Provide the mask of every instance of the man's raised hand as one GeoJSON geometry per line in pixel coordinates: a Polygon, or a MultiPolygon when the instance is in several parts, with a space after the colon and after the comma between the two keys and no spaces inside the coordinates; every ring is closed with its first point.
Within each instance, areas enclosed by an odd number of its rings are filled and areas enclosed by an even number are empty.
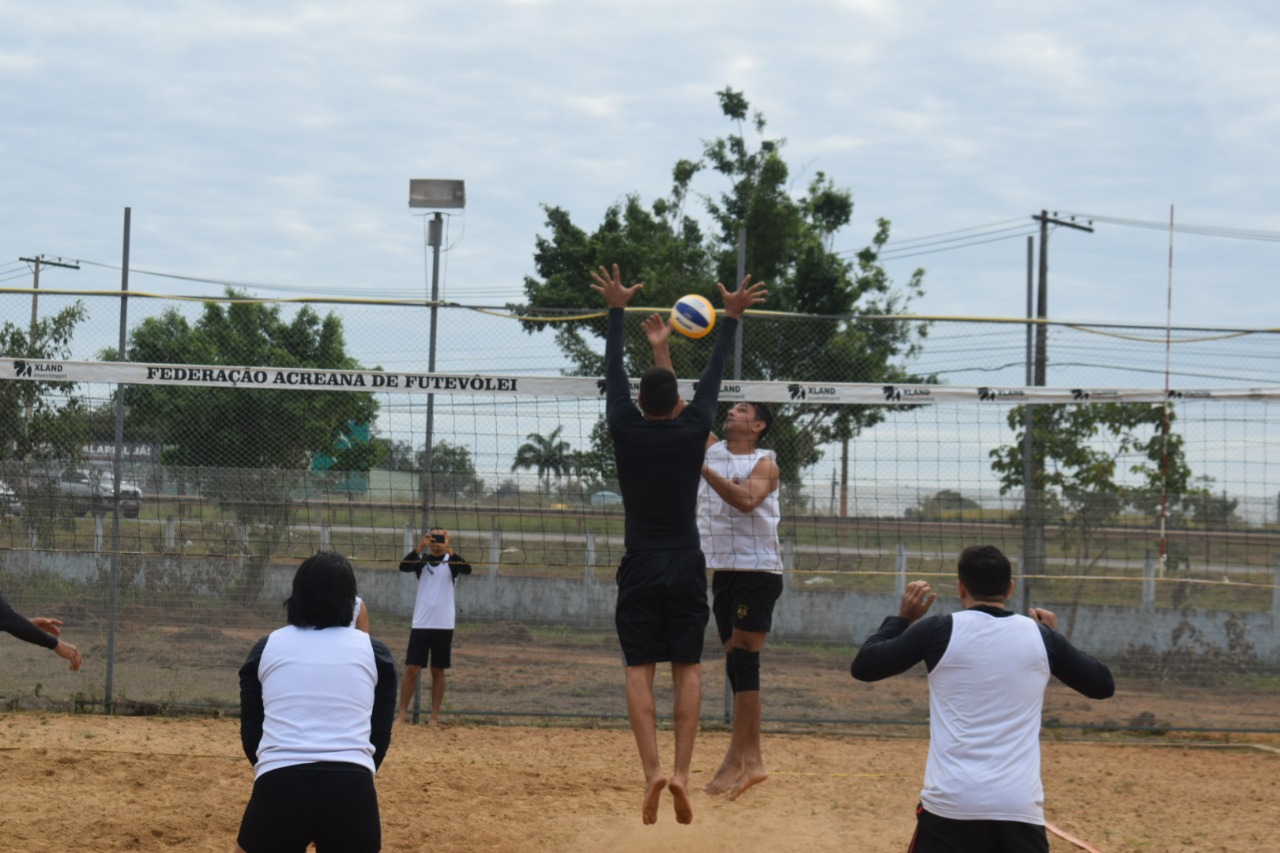
{"type": "Polygon", "coordinates": [[[722,295],[726,316],[739,319],[747,309],[764,301],[768,294],[765,283],[761,282],[751,283],[751,276],[747,275],[735,291],[730,291],[721,283],[716,283],[722,295]]]}
{"type": "Polygon", "coordinates": [[[636,284],[629,287],[623,286],[618,265],[614,264],[612,268],[612,273],[602,265],[598,268],[598,272],[594,271],[590,274],[596,283],[591,284],[592,289],[602,294],[608,307],[612,308],[625,307],[636,291],[643,288],[644,284],[636,284]]]}

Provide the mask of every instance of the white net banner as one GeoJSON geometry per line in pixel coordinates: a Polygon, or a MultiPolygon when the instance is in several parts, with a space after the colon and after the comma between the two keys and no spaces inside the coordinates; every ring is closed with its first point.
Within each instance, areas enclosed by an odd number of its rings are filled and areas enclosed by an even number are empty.
{"type": "MultiPolygon", "coordinates": [[[[570,398],[598,398],[604,394],[603,379],[591,377],[539,377],[493,374],[449,374],[394,371],[153,364],[120,362],[0,359],[0,377],[6,380],[115,383],[119,384],[343,391],[415,394],[530,396],[570,398]]],[[[806,405],[926,405],[943,403],[1048,404],[1077,403],[1162,403],[1166,400],[1280,400],[1280,386],[1152,389],[1148,388],[1078,388],[840,383],[808,384],[804,383],[724,380],[719,398],[725,402],[752,401],[806,405]]],[[[690,399],[696,390],[697,381],[681,380],[681,394],[690,399]]],[[[630,379],[632,395],[638,390],[638,379],[630,379]]]]}

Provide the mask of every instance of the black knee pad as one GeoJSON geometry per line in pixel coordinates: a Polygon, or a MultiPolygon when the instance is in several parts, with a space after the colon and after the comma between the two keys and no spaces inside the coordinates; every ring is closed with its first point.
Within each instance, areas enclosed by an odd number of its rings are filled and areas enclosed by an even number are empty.
{"type": "Polygon", "coordinates": [[[726,678],[733,693],[737,692],[736,676],[731,653],[727,653],[725,659],[726,678]]]}
{"type": "Polygon", "coordinates": [[[729,652],[727,667],[731,686],[734,693],[746,691],[760,691],[760,653],[736,647],[729,652]]]}

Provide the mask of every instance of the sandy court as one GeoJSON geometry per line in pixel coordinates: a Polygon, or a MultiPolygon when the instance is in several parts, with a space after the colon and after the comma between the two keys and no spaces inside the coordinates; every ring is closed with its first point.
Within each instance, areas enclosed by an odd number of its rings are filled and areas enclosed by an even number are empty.
{"type": "MultiPolygon", "coordinates": [[[[630,731],[615,728],[511,727],[454,723],[440,728],[398,727],[378,780],[386,851],[673,851],[901,851],[907,847],[926,749],[923,738],[766,733],[766,754],[773,776],[734,803],[694,791],[695,823],[677,825],[666,796],[657,825],[645,827],[640,820],[641,779],[630,731]]],[[[0,785],[0,835],[3,849],[53,853],[69,851],[229,851],[251,786],[251,770],[239,747],[238,721],[17,713],[0,718],[5,747],[0,785]]],[[[1211,746],[1045,742],[1044,752],[1049,821],[1104,851],[1236,851],[1272,849],[1280,831],[1280,756],[1273,742],[1261,748],[1219,743],[1211,746]]],[[[703,732],[694,761],[694,786],[706,784],[727,742],[727,732],[703,732]]],[[[1054,837],[1053,853],[1080,849],[1054,837]]],[[[669,763],[670,734],[659,736],[669,763]]]]}

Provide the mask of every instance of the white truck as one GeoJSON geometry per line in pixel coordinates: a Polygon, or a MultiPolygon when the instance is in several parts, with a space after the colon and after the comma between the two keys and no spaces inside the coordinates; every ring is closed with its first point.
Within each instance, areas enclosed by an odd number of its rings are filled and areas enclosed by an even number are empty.
{"type": "MultiPolygon", "coordinates": [[[[69,501],[73,513],[79,517],[91,512],[96,515],[102,515],[111,511],[114,483],[110,471],[94,469],[68,469],[63,471],[58,483],[58,489],[69,501]]],[[[120,514],[127,518],[137,518],[141,507],[142,497],[140,487],[122,479],[119,490],[120,514]]]]}

